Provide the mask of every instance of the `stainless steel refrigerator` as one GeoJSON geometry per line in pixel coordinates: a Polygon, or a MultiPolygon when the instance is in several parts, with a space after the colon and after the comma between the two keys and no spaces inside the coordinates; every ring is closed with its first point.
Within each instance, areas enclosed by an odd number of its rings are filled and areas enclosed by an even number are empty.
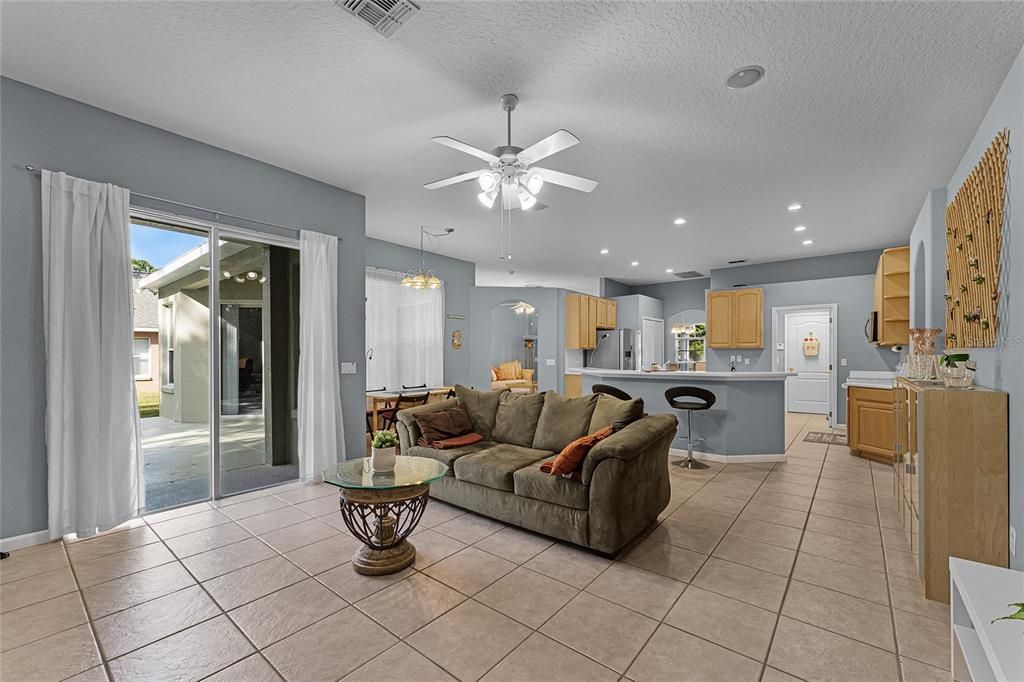
{"type": "Polygon", "coordinates": [[[589,353],[586,365],[590,367],[607,369],[636,370],[640,369],[641,336],[640,330],[628,329],[617,329],[608,331],[597,331],[597,347],[589,353]]]}

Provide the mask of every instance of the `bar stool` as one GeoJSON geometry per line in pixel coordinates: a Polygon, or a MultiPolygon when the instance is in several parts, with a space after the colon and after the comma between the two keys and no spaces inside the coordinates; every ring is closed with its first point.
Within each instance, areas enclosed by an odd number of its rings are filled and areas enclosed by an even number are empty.
{"type": "Polygon", "coordinates": [[[666,400],[673,409],[685,410],[687,415],[687,433],[685,437],[687,444],[687,458],[675,465],[688,469],[700,470],[707,469],[708,465],[693,458],[693,446],[694,440],[706,444],[706,439],[701,437],[696,438],[692,437],[692,422],[691,418],[694,411],[701,411],[710,409],[716,403],[716,397],[714,393],[702,388],[691,386],[679,386],[670,388],[665,391],[666,400]]]}
{"type": "Polygon", "coordinates": [[[603,384],[595,384],[592,388],[592,392],[595,394],[604,394],[623,400],[631,400],[632,398],[628,393],[616,387],[603,384]]]}

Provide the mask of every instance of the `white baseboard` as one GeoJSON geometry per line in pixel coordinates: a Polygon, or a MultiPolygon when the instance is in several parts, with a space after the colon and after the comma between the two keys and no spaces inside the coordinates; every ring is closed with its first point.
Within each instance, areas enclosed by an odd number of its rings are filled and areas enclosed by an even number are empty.
{"type": "Polygon", "coordinates": [[[36,532],[0,539],[0,548],[4,551],[12,551],[35,545],[42,544],[49,542],[49,534],[48,529],[36,532]]]}
{"type": "MultiPolygon", "coordinates": [[[[712,461],[720,463],[731,463],[738,464],[742,463],[779,462],[787,462],[786,454],[758,454],[736,455],[725,455],[713,453],[694,451],[693,455],[695,459],[712,461]]],[[[686,457],[688,451],[671,447],[669,454],[682,457],[686,457]]]]}

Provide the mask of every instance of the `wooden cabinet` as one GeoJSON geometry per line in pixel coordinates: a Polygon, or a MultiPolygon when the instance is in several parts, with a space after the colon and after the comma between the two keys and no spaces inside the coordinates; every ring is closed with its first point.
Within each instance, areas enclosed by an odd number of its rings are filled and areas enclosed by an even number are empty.
{"type": "Polygon", "coordinates": [[[904,345],[909,342],[910,268],[910,246],[887,249],[883,252],[878,262],[874,284],[874,310],[878,315],[877,345],[904,345]]]}
{"type": "Polygon", "coordinates": [[[894,468],[897,511],[925,585],[925,594],[928,599],[949,603],[949,557],[953,556],[1006,568],[1009,559],[1008,438],[1007,393],[977,387],[970,391],[945,389],[932,383],[916,382],[900,377],[894,390],[894,468]]]}
{"type": "Polygon", "coordinates": [[[850,386],[847,391],[848,446],[855,454],[887,463],[893,462],[894,426],[893,407],[894,401],[892,389],[888,389],[850,386]]]}
{"type": "Polygon", "coordinates": [[[613,300],[602,298],[596,298],[597,311],[596,318],[596,329],[614,329],[616,325],[616,313],[617,303],[613,300]]]}
{"type": "Polygon", "coordinates": [[[763,288],[742,288],[740,289],[708,292],[706,306],[707,315],[706,330],[708,348],[763,348],[763,288]]]}
{"type": "Polygon", "coordinates": [[[564,393],[566,397],[578,397],[582,395],[582,376],[578,374],[566,374],[564,377],[564,393]]]}
{"type": "Polygon", "coordinates": [[[592,349],[596,347],[597,337],[595,332],[599,329],[614,329],[616,325],[616,302],[608,299],[582,294],[567,294],[565,300],[565,311],[566,325],[565,348],[570,349],[592,349]]]}

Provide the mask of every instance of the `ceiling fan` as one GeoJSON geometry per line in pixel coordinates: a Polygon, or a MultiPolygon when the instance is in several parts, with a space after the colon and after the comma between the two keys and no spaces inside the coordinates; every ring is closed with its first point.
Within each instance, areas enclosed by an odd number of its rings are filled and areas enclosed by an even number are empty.
{"type": "Polygon", "coordinates": [[[492,208],[500,195],[502,209],[540,210],[547,207],[537,202],[536,196],[546,182],[585,192],[591,192],[598,186],[597,181],[533,165],[551,155],[579,144],[580,140],[567,130],[561,129],[526,149],[511,144],[511,114],[520,100],[513,94],[506,94],[500,98],[500,103],[507,116],[507,144],[488,152],[447,136],[432,137],[432,141],[471,155],[489,163],[487,168],[459,174],[449,178],[425,184],[424,188],[432,190],[475,179],[482,191],[476,196],[486,208],[492,208]]]}

